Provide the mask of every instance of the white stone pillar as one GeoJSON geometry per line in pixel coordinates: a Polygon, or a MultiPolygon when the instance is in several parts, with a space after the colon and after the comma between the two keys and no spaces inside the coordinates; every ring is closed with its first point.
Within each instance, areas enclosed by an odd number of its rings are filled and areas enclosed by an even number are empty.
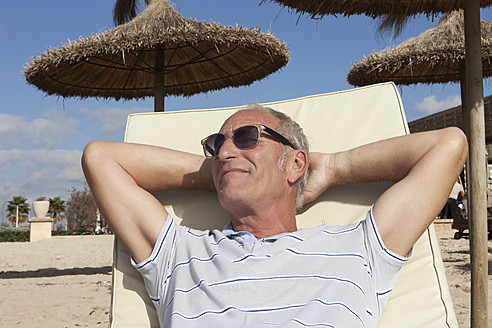
{"type": "Polygon", "coordinates": [[[42,240],[49,239],[51,238],[52,218],[48,217],[33,217],[29,219],[30,227],[30,242],[42,240]]]}

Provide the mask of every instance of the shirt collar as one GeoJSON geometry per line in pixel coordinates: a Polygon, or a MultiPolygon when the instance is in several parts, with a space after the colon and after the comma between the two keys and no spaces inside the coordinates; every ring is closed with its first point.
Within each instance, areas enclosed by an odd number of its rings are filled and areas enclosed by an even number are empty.
{"type": "Polygon", "coordinates": [[[236,233],[233,229],[232,223],[230,220],[229,222],[224,228],[222,231],[222,232],[226,237],[230,237],[236,233]]]}
{"type": "MultiPolygon", "coordinates": [[[[232,223],[232,221],[231,221],[223,228],[222,232],[225,236],[231,239],[235,237],[236,236],[241,236],[248,235],[248,237],[252,237],[257,240],[255,236],[249,232],[245,231],[234,231],[232,223]]],[[[277,240],[281,238],[283,236],[290,233],[282,233],[280,234],[264,238],[263,239],[263,240],[272,242],[277,240]]]]}

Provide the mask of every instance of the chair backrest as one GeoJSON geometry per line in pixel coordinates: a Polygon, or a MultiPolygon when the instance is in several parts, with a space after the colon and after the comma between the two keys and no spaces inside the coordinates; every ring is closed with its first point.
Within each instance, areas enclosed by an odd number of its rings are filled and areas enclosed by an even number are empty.
{"type": "MultiPolygon", "coordinates": [[[[269,103],[265,105],[286,113],[302,126],[310,142],[311,151],[336,152],[379,140],[409,133],[400,97],[394,83],[386,83],[357,89],[269,103]]],[[[431,226],[417,242],[411,259],[404,267],[381,319],[379,327],[458,327],[433,226],[431,226]]],[[[200,143],[201,138],[217,131],[227,117],[242,107],[232,107],[219,109],[191,110],[175,112],[132,114],[128,119],[124,141],[169,147],[202,155],[200,143]]],[[[147,294],[140,276],[130,264],[129,255],[120,243],[116,241],[114,251],[113,285],[111,311],[111,328],[133,327],[159,327],[156,312],[147,294]]],[[[343,224],[363,219],[370,206],[389,185],[381,183],[351,184],[331,188],[297,217],[299,227],[309,227],[318,225],[324,220],[329,224],[343,224]]],[[[155,194],[166,208],[180,223],[193,228],[202,229],[223,228],[229,217],[220,207],[215,193],[203,191],[163,191],[155,194]]]]}

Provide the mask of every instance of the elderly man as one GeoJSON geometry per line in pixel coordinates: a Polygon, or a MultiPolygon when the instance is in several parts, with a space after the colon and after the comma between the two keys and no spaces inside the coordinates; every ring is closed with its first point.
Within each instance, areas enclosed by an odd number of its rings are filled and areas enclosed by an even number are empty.
{"type": "Polygon", "coordinates": [[[82,160],[83,169],[99,208],[115,233],[131,254],[133,264],[143,275],[147,290],[156,307],[162,327],[306,327],[375,327],[400,270],[410,253],[413,245],[439,212],[464,164],[467,151],[466,137],[459,129],[451,128],[393,138],[335,154],[309,153],[306,138],[297,124],[283,114],[254,104],[248,109],[237,112],[224,122],[219,132],[202,140],[206,157],[158,147],[123,143],[93,142],[86,147],[82,160]],[[322,226],[298,231],[295,218],[296,208],[314,200],[330,186],[351,182],[383,181],[393,181],[394,185],[381,195],[363,221],[349,226],[322,226]],[[150,191],[175,188],[216,190],[221,206],[230,214],[231,222],[221,231],[198,231],[175,225],[173,219],[153,196],[150,191]]]}

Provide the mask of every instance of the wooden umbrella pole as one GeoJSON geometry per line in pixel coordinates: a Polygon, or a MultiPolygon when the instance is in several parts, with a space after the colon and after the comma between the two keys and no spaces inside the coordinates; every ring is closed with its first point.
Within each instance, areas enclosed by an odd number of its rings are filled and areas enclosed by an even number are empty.
{"type": "MultiPolygon", "coordinates": [[[[466,74],[465,65],[463,62],[460,72],[460,86],[462,109],[462,122],[463,122],[462,126],[465,133],[469,140],[469,112],[466,107],[467,101],[466,92],[467,94],[466,87],[466,74]]],[[[468,157],[465,164],[466,168],[465,173],[466,173],[465,178],[466,184],[462,184],[467,197],[467,204],[469,208],[471,202],[470,199],[469,185],[470,183],[470,170],[469,157],[468,157]]]]}
{"type": "Polygon", "coordinates": [[[154,85],[154,97],[155,95],[154,104],[154,112],[164,112],[164,91],[165,93],[164,86],[165,88],[164,79],[164,68],[165,64],[164,59],[164,44],[160,44],[156,46],[155,53],[155,62],[154,85]]]}
{"type": "Polygon", "coordinates": [[[466,108],[469,112],[469,134],[470,192],[471,204],[469,213],[470,217],[470,230],[471,280],[471,328],[487,328],[488,287],[487,230],[487,212],[486,187],[487,189],[485,154],[485,128],[483,94],[482,60],[481,49],[480,14],[480,0],[466,0],[464,11],[465,33],[465,53],[467,100],[466,108]]]}

